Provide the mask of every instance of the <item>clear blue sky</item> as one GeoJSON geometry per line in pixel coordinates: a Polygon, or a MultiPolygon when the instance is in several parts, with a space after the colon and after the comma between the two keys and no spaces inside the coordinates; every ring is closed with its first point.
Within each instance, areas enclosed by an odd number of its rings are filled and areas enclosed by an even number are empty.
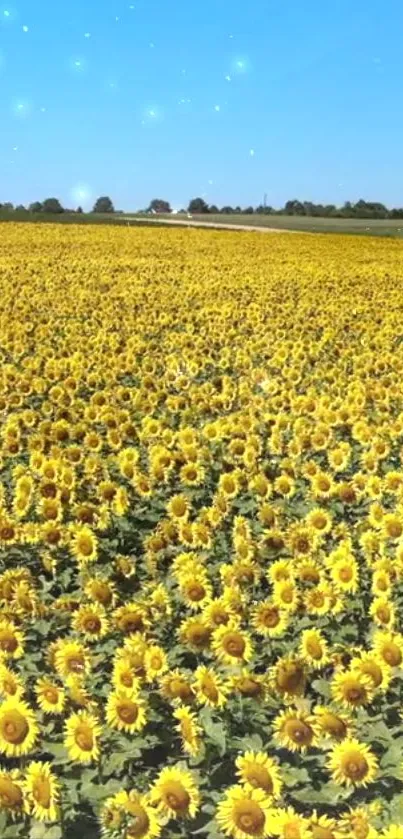
{"type": "Polygon", "coordinates": [[[360,198],[381,200],[390,205],[403,205],[403,5],[401,0],[261,0],[12,0],[0,0],[0,201],[26,202],[55,195],[68,205],[89,207],[98,194],[110,194],[118,208],[129,210],[145,206],[152,197],[167,198],[175,208],[202,194],[209,203],[258,204],[267,192],[267,202],[277,207],[290,198],[339,203],[360,198]]]}

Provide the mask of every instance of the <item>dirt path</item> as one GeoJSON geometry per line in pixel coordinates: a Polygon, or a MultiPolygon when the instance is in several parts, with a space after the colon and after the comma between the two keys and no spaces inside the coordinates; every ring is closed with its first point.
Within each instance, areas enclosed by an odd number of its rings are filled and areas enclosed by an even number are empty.
{"type": "Polygon", "coordinates": [[[287,233],[296,232],[287,229],[266,227],[264,226],[221,223],[187,219],[183,219],[146,217],[147,218],[120,216],[121,221],[130,224],[130,220],[136,223],[151,223],[191,227],[196,227],[218,229],[253,231],[267,233],[287,233]]]}

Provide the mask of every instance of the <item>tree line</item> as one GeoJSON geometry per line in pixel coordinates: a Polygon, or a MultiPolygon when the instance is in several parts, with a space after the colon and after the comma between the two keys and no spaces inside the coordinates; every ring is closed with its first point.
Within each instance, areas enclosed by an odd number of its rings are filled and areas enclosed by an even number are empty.
{"type": "MultiPolygon", "coordinates": [[[[255,207],[251,205],[246,207],[225,205],[220,208],[214,204],[210,206],[201,196],[191,199],[187,208],[180,209],[179,213],[202,214],[221,214],[228,215],[241,214],[250,215],[254,214],[307,216],[312,217],[376,219],[403,219],[403,208],[389,208],[379,202],[369,202],[362,199],[354,203],[347,200],[341,207],[333,204],[316,204],[312,202],[295,199],[287,201],[280,210],[262,203],[255,207]]],[[[65,209],[57,198],[48,198],[41,202],[37,201],[32,203],[27,207],[20,205],[15,206],[9,202],[0,204],[0,211],[6,212],[21,211],[33,213],[55,214],[68,213],[83,213],[82,206],[75,209],[65,209]]],[[[96,200],[91,212],[95,213],[110,214],[116,212],[113,202],[109,196],[101,196],[96,200]]],[[[168,214],[173,211],[168,200],[154,198],[143,212],[159,214],[163,213],[168,214]]]]}

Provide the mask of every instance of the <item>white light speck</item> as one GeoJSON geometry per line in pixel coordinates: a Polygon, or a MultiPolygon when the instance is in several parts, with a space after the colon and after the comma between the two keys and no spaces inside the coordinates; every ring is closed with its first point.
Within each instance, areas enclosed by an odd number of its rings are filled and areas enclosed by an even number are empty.
{"type": "Polygon", "coordinates": [[[23,32],[26,33],[29,31],[29,27],[25,25],[23,25],[22,28],[23,32]]]}
{"type": "Polygon", "coordinates": [[[254,157],[255,153],[255,151],[252,147],[252,149],[250,149],[249,153],[251,157],[254,157]]]}
{"type": "Polygon", "coordinates": [[[150,48],[154,48],[155,46],[156,45],[152,42],[150,42],[149,45],[150,48]]]}
{"type": "Polygon", "coordinates": [[[208,184],[211,185],[213,185],[213,180],[209,179],[211,180],[208,180],[208,184]]]}
{"type": "Polygon", "coordinates": [[[182,75],[186,75],[186,69],[182,69],[181,72],[182,75]]]}
{"type": "Polygon", "coordinates": [[[13,149],[14,152],[18,151],[18,146],[14,146],[13,149]]]}
{"type": "Polygon", "coordinates": [[[46,108],[45,107],[41,107],[40,110],[42,113],[46,112],[46,108]]]}
{"type": "Polygon", "coordinates": [[[81,66],[81,62],[80,60],[76,60],[74,63],[75,67],[80,68],[81,66]]]}
{"type": "Polygon", "coordinates": [[[220,112],[220,105],[217,105],[217,103],[214,107],[214,109],[216,112],[220,112]]]}
{"type": "Polygon", "coordinates": [[[233,35],[231,33],[229,36],[229,39],[233,39],[233,35]]]}
{"type": "Polygon", "coordinates": [[[4,17],[8,18],[9,16],[10,18],[10,12],[8,10],[4,10],[3,13],[4,17]]]}
{"type": "Polygon", "coordinates": [[[85,34],[84,32],[84,36],[87,40],[88,39],[91,37],[91,33],[87,32],[85,34]]]}
{"type": "Polygon", "coordinates": [[[225,77],[225,79],[227,82],[231,82],[231,77],[228,73],[225,77]]]}
{"type": "Polygon", "coordinates": [[[116,16],[115,19],[116,22],[118,22],[120,18],[118,17],[120,16],[116,16]]]}

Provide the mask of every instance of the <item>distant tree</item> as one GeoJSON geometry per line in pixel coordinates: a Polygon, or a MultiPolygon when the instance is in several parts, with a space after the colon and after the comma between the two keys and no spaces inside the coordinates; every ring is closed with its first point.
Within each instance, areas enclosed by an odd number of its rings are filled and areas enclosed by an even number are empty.
{"type": "Polygon", "coordinates": [[[234,214],[234,208],[228,205],[226,205],[221,208],[220,213],[227,215],[230,215],[234,214]]]}
{"type": "Polygon", "coordinates": [[[18,205],[17,205],[15,209],[19,212],[26,212],[26,207],[24,205],[20,204],[18,205]]]}
{"type": "Polygon", "coordinates": [[[284,207],[284,213],[287,215],[305,215],[305,210],[304,205],[300,200],[295,199],[293,200],[287,201],[284,207]]]}
{"type": "Polygon", "coordinates": [[[43,209],[43,205],[40,201],[36,201],[32,203],[31,203],[28,208],[30,212],[35,213],[41,212],[43,209]]]}
{"type": "Polygon", "coordinates": [[[206,202],[200,197],[192,199],[189,203],[188,208],[188,212],[194,214],[204,214],[209,212],[209,208],[206,202]]]}
{"type": "Polygon", "coordinates": [[[238,204],[234,209],[234,213],[236,214],[240,214],[242,211],[240,206],[238,204]]]}
{"type": "Polygon", "coordinates": [[[208,210],[210,214],[218,214],[219,212],[219,210],[217,206],[215,205],[210,205],[208,210]]]}
{"type": "Polygon", "coordinates": [[[171,213],[172,211],[171,207],[169,202],[163,199],[156,198],[151,201],[147,211],[153,211],[157,213],[171,213]]]}
{"type": "Polygon", "coordinates": [[[114,206],[112,200],[107,196],[102,196],[97,199],[94,205],[93,210],[94,213],[114,213],[114,206]]]}
{"type": "Polygon", "coordinates": [[[9,212],[14,210],[14,205],[10,202],[5,202],[2,206],[2,210],[5,211],[9,212]]]}
{"type": "Polygon", "coordinates": [[[242,210],[243,214],[249,215],[254,214],[254,210],[253,206],[248,206],[243,211],[242,210]]]}
{"type": "Polygon", "coordinates": [[[43,201],[42,209],[44,213],[55,214],[60,214],[64,212],[64,210],[61,204],[57,198],[48,198],[43,201]]]}
{"type": "Polygon", "coordinates": [[[81,206],[79,206],[76,211],[78,214],[82,214],[83,212],[83,210],[81,206]]]}

